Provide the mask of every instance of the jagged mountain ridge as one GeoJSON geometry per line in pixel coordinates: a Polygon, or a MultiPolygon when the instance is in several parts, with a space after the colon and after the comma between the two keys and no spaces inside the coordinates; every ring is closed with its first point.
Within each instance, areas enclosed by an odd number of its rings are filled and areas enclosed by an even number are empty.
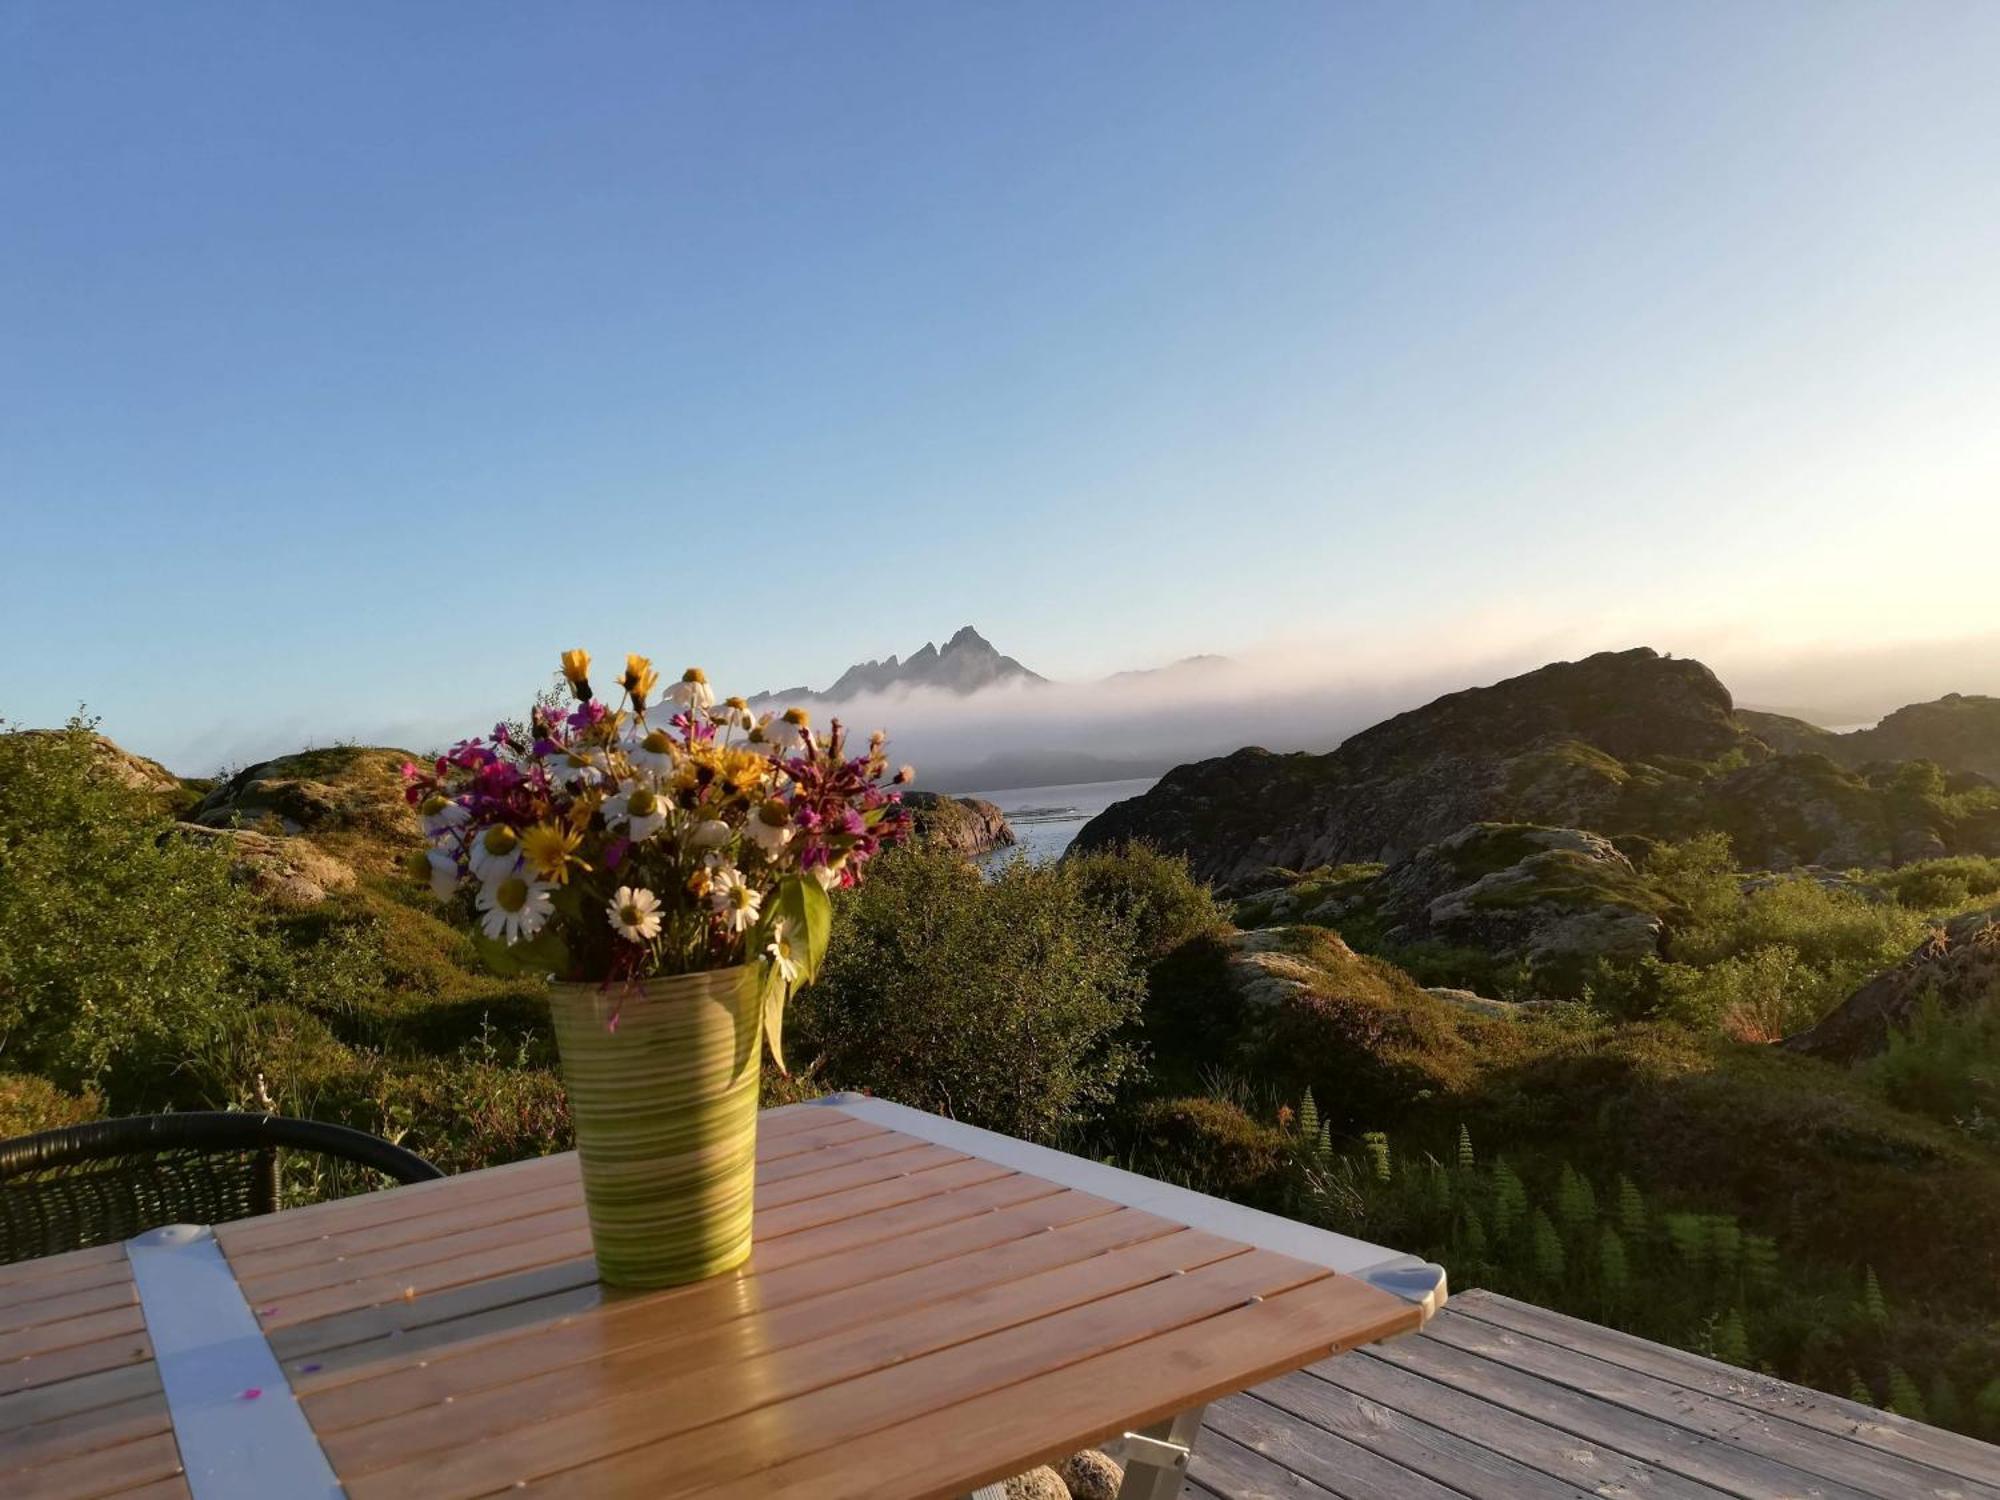
{"type": "Polygon", "coordinates": [[[755,705],[848,701],[864,695],[921,688],[940,689],[965,696],[990,686],[1015,682],[1038,684],[1047,680],[1010,656],[1003,655],[970,624],[953,633],[942,649],[930,642],[904,660],[895,655],[851,665],[824,691],[801,686],[759,693],[750,701],[755,705]]]}
{"type": "Polygon", "coordinates": [[[1397,860],[1479,822],[1530,823],[1657,839],[1726,832],[1744,864],[1764,867],[1882,865],[1957,852],[2000,852],[2000,791],[1979,777],[1893,763],[1856,771],[1821,753],[1781,753],[1737,715],[1729,692],[1706,665],[1640,648],[1552,664],[1492,685],[1453,693],[1356,734],[1327,754],[1277,754],[1255,747],[1173,769],[1147,794],[1115,804],[1080,831],[1079,849],[1141,840],[1188,857],[1199,874],[1234,881],[1274,866],[1300,870],[1354,861],[1397,860]]]}

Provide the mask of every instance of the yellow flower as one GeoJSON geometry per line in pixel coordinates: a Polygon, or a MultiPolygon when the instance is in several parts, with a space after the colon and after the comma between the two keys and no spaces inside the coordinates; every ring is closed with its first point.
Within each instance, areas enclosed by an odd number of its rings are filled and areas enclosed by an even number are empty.
{"type": "Polygon", "coordinates": [[[540,879],[557,884],[565,883],[571,868],[590,869],[588,865],[575,856],[582,842],[582,834],[574,829],[551,824],[538,824],[521,835],[522,853],[527,863],[540,879]]]}
{"type": "Polygon", "coordinates": [[[626,666],[620,685],[630,695],[635,706],[642,708],[658,682],[658,675],[648,658],[638,654],[628,654],[626,666]]]}
{"type": "Polygon", "coordinates": [[[591,697],[587,674],[592,660],[587,651],[578,648],[566,651],[562,654],[561,661],[563,675],[579,699],[586,701],[591,697]]]}

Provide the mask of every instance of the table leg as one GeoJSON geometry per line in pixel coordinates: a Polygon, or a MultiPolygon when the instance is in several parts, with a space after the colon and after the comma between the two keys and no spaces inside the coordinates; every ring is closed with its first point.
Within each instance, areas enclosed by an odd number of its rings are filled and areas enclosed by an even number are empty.
{"type": "Polygon", "coordinates": [[[1180,1495],[1192,1448],[1201,1427],[1205,1408],[1197,1406],[1164,1422],[1124,1435],[1124,1478],[1119,1491],[1119,1500],[1175,1500],[1180,1495]]]}

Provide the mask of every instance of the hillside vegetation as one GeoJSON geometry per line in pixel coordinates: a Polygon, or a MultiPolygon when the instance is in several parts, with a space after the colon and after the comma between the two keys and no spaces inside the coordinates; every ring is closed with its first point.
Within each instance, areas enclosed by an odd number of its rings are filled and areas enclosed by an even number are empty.
{"type": "MultiPolygon", "coordinates": [[[[1454,695],[1435,718],[1391,721],[1344,761],[1243,752],[1240,794],[1197,807],[1185,787],[1223,788],[1227,763],[1194,769],[1136,820],[1184,832],[1166,853],[1104,830],[1057,866],[977,873],[948,839],[885,856],[869,885],[838,900],[832,963],[787,1027],[796,1072],[766,1080],[771,1101],[861,1087],[1442,1259],[1458,1286],[1482,1285],[1991,1437],[2000,1431],[2000,859],[1980,844],[1994,789],[1917,761],[1854,769],[1753,747],[1705,670],[1645,653],[1561,678],[1552,738],[1537,731],[1532,694],[1454,695]],[[1841,862],[1769,858],[1839,847],[1876,855],[1841,862]],[[1634,670],[1661,698],[1620,698],[1634,670]],[[1391,834],[1369,795],[1408,815],[1391,834]],[[1640,723],[1661,700],[1678,728],[1640,723]]],[[[13,1134],[104,1113],[270,1105],[383,1133],[457,1171],[566,1147],[569,1128],[539,987],[478,971],[468,940],[400,872],[414,834],[390,749],[315,749],[192,785],[124,755],[81,721],[60,732],[0,736],[0,1131],[13,1134]]]]}

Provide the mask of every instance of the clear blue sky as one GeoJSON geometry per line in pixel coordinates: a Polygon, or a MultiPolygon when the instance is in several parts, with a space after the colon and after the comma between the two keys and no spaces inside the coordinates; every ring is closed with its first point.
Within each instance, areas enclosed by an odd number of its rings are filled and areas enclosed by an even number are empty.
{"type": "Polygon", "coordinates": [[[2000,4],[1450,4],[104,4],[0,0],[0,622],[0,714],[47,722],[86,698],[118,738],[195,770],[270,734],[328,738],[488,715],[538,684],[561,646],[642,647],[746,689],[829,678],[854,657],[908,650],[969,620],[1041,671],[1073,677],[1282,637],[1384,640],[1449,621],[1602,623],[1611,645],[1714,626],[1826,639],[1990,626],[2000,453],[2000,4]]]}

